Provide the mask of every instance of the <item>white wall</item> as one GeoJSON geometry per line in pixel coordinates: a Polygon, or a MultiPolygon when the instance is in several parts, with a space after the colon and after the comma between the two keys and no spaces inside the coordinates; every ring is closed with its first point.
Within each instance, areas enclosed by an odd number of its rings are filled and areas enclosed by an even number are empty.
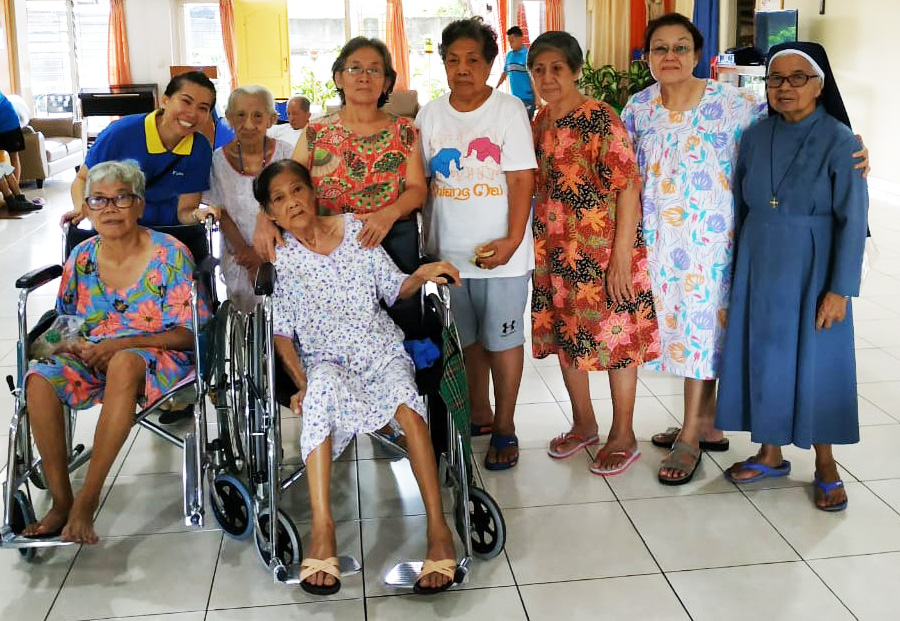
{"type": "Polygon", "coordinates": [[[576,38],[583,50],[587,52],[588,40],[587,0],[564,0],[563,6],[565,25],[566,31],[576,38]]]}
{"type": "Polygon", "coordinates": [[[159,85],[160,95],[170,79],[169,66],[178,64],[176,38],[180,25],[177,19],[177,8],[174,0],[125,0],[126,22],[132,80],[135,83],[155,83],[159,85]]]}

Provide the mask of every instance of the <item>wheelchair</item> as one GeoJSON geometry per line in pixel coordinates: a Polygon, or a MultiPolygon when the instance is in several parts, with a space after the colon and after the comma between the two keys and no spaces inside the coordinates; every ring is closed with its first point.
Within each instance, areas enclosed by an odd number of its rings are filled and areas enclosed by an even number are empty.
{"type": "MultiPolygon", "coordinates": [[[[229,449],[240,457],[221,468],[210,488],[210,510],[228,536],[238,539],[253,537],[259,558],[277,583],[298,585],[303,546],[294,522],[280,507],[281,494],[305,475],[304,465],[285,475],[283,471],[280,405],[288,405],[293,385],[288,377],[278,378],[280,369],[276,360],[272,317],[275,268],[270,262],[261,267],[255,284],[256,294],[263,298],[249,318],[233,310],[228,321],[230,366],[244,379],[239,387],[234,381],[231,414],[219,436],[231,439],[229,449]]],[[[488,559],[498,556],[505,546],[506,528],[500,508],[487,492],[475,486],[471,464],[470,425],[462,352],[450,312],[449,287],[428,283],[418,297],[399,301],[387,311],[403,331],[406,339],[430,338],[443,354],[432,367],[416,370],[416,382],[425,404],[441,485],[454,488],[454,525],[466,551],[458,563],[454,583],[465,584],[473,557],[488,559]]],[[[425,260],[421,255],[421,223],[417,220],[397,222],[382,245],[401,270],[410,274],[425,260]]],[[[383,579],[390,587],[411,588],[421,570],[422,562],[402,562],[392,568],[383,579]]],[[[403,457],[408,453],[390,437],[376,431],[369,435],[389,450],[403,457]]],[[[360,572],[360,563],[350,556],[338,556],[342,576],[360,572]]]]}
{"type": "MultiPolygon", "coordinates": [[[[159,227],[155,229],[171,235],[187,246],[195,260],[195,269],[191,289],[191,313],[194,330],[194,372],[179,382],[158,400],[136,414],[135,423],[183,449],[183,506],[184,524],[202,528],[205,515],[205,488],[204,469],[212,458],[207,444],[206,397],[212,368],[209,350],[216,348],[209,335],[215,336],[214,318],[201,330],[197,330],[198,302],[203,295],[213,313],[217,305],[213,277],[216,261],[212,254],[213,219],[209,216],[205,224],[159,227]],[[193,406],[193,427],[181,438],[147,418],[172,401],[193,406]]],[[[31,437],[24,385],[31,344],[50,327],[57,315],[55,309],[45,313],[30,331],[27,322],[27,301],[30,293],[60,277],[63,271],[61,264],[36,269],[20,277],[14,285],[19,290],[17,364],[16,378],[7,375],[7,382],[15,400],[15,409],[9,428],[8,458],[3,490],[4,501],[3,520],[0,530],[0,548],[15,548],[26,561],[32,560],[38,548],[70,545],[58,537],[30,539],[18,536],[26,526],[36,521],[30,488],[47,489],[45,477],[31,437]]],[[[64,405],[63,409],[69,473],[76,470],[90,460],[91,448],[73,442],[77,415],[64,405]]],[[[63,230],[63,263],[77,244],[94,235],[94,231],[65,226],[63,230]]]]}

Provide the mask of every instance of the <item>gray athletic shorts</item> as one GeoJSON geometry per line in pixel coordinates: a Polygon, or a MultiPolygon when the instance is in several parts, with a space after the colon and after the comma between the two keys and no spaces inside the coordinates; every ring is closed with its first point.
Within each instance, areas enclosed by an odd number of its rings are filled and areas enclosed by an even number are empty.
{"type": "Polygon", "coordinates": [[[528,289],[531,278],[531,271],[525,275],[514,277],[463,279],[460,287],[450,287],[451,295],[451,308],[463,348],[478,342],[488,351],[499,352],[523,345],[525,341],[525,327],[524,314],[528,300],[528,289]]]}

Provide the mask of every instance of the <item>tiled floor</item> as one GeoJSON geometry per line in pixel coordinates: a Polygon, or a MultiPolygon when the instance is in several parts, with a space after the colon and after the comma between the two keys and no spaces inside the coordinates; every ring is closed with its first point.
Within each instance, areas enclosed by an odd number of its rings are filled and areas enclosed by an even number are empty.
{"type": "MultiPolygon", "coordinates": [[[[363,438],[335,468],[334,498],[340,552],[356,555],[364,564],[363,574],[346,578],[340,594],[332,599],[313,598],[299,589],[274,585],[249,542],[230,541],[211,522],[203,532],[190,531],[180,524],[179,453],[142,431],[135,432],[110,479],[98,520],[101,545],[44,552],[28,565],[13,550],[0,552],[0,619],[25,621],[127,618],[144,621],[208,621],[280,619],[611,619],[780,620],[897,619],[896,595],[900,565],[900,295],[900,220],[889,201],[875,200],[870,221],[880,248],[879,261],[865,283],[863,297],[855,302],[861,429],[859,445],[835,448],[850,498],[849,510],[838,515],[816,511],[811,502],[812,454],[792,448],[785,449],[795,468],[791,476],[738,488],[723,479],[722,468],[754,451],[746,435],[734,434],[730,452],[705,455],[694,481],[683,487],[661,487],[654,474],[663,452],[649,444],[650,434],[676,423],[681,409],[680,381],[642,372],[635,422],[643,456],[626,475],[604,480],[589,473],[590,456],[587,451],[561,463],[548,458],[544,451],[548,439],[566,429],[571,412],[555,361],[528,359],[517,418],[522,451],[519,467],[508,473],[478,473],[484,485],[502,507],[508,534],[507,550],[491,562],[476,562],[468,585],[431,600],[396,592],[382,583],[383,574],[396,560],[420,558],[424,551],[424,510],[407,463],[390,461],[363,438]]],[[[43,211],[17,220],[0,220],[0,292],[0,367],[4,374],[14,371],[15,323],[14,279],[26,269],[55,260],[59,251],[57,220],[65,208],[66,180],[51,180],[43,190],[52,204],[43,211]]],[[[301,486],[289,492],[287,504],[305,537],[310,513],[301,486]]],[[[597,416],[608,425],[611,404],[604,374],[592,378],[597,416]]],[[[32,317],[52,303],[53,291],[46,291],[28,309],[32,317]]],[[[95,414],[82,415],[79,434],[89,440],[95,414]]],[[[284,435],[296,438],[297,420],[287,419],[284,435]]],[[[13,401],[4,393],[0,405],[7,413],[13,401]]],[[[481,456],[487,444],[480,438],[474,447],[481,456]]],[[[38,498],[38,511],[46,507],[46,499],[38,498]]]]}

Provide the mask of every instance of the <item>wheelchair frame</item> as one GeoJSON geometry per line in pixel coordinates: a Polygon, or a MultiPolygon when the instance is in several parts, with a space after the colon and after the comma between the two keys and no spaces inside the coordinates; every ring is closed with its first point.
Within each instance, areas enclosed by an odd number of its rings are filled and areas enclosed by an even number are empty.
{"type": "MultiPolygon", "coordinates": [[[[210,457],[207,452],[206,385],[202,370],[202,353],[198,325],[200,288],[197,281],[203,277],[212,284],[212,274],[217,262],[212,255],[214,224],[212,216],[208,216],[204,224],[208,256],[196,264],[191,286],[191,310],[194,347],[194,377],[183,380],[149,407],[136,413],[135,423],[184,450],[182,474],[184,524],[202,528],[205,518],[205,489],[203,473],[210,457]],[[177,397],[184,397],[193,388],[194,428],[181,438],[146,418],[177,397]]],[[[33,270],[16,280],[16,288],[20,289],[18,307],[17,377],[7,376],[7,383],[17,402],[9,428],[7,472],[3,486],[4,505],[2,525],[0,529],[0,548],[16,548],[25,560],[32,560],[36,548],[71,545],[58,537],[30,539],[17,535],[24,526],[35,521],[29,481],[42,490],[46,486],[41,469],[41,458],[34,455],[25,397],[24,380],[28,365],[29,333],[27,323],[27,298],[30,293],[61,276],[63,269],[61,265],[53,265],[33,270]]],[[[89,461],[92,449],[80,444],[74,447],[75,413],[63,404],[69,474],[89,461]]],[[[215,288],[213,283],[209,292],[211,313],[216,303],[215,288]]],[[[70,227],[63,226],[63,254],[65,254],[70,227]]]]}

